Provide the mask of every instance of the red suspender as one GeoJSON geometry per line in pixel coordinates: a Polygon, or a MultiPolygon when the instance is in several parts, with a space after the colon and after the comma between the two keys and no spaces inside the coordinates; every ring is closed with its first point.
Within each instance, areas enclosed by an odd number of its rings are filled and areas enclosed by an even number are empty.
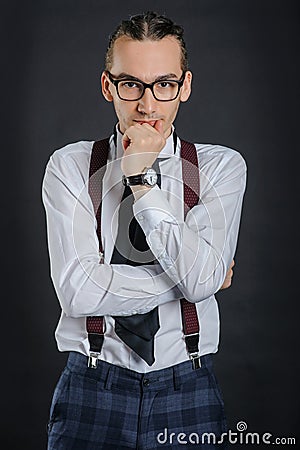
{"type": "MultiPolygon", "coordinates": [[[[200,195],[200,184],[197,151],[194,144],[181,140],[181,149],[182,169],[184,188],[184,215],[186,215],[189,209],[198,204],[200,195]]],[[[187,350],[192,361],[194,370],[200,368],[199,338],[199,330],[200,330],[196,305],[183,298],[180,300],[181,304],[181,308],[183,329],[187,350]]]]}
{"type": "Polygon", "coordinates": [[[97,221],[97,234],[99,242],[99,248],[101,256],[103,252],[101,234],[101,221],[102,199],[102,182],[105,169],[107,162],[109,147],[109,138],[98,141],[95,141],[92,148],[90,163],[89,176],[89,184],[88,189],[93,205],[94,211],[97,221]]]}
{"type": "MultiPolygon", "coordinates": [[[[102,199],[102,183],[105,167],[107,162],[109,147],[109,138],[103,140],[94,142],[92,150],[90,162],[88,191],[92,201],[97,223],[97,233],[99,244],[99,252],[100,256],[99,263],[103,262],[103,251],[101,235],[101,221],[102,199]]],[[[101,351],[104,339],[104,316],[86,317],[86,326],[90,348],[88,364],[89,367],[96,368],[98,357],[101,351]]]]}
{"type": "MultiPolygon", "coordinates": [[[[100,262],[102,262],[103,252],[101,234],[101,217],[102,195],[102,181],[107,160],[109,148],[109,139],[104,139],[93,144],[90,163],[89,180],[89,192],[93,205],[97,221],[97,234],[99,242],[100,262]]],[[[194,144],[181,140],[181,148],[182,168],[184,187],[184,213],[187,214],[188,210],[197,204],[199,200],[200,192],[199,174],[197,153],[194,144]]],[[[199,324],[196,306],[194,303],[189,302],[185,299],[181,299],[181,305],[183,328],[184,335],[188,353],[193,363],[193,368],[196,369],[200,367],[199,341],[199,324]]],[[[88,364],[89,368],[97,368],[97,361],[103,344],[104,336],[104,321],[103,317],[98,316],[96,317],[87,317],[86,322],[86,326],[90,347],[90,354],[88,364]]]]}

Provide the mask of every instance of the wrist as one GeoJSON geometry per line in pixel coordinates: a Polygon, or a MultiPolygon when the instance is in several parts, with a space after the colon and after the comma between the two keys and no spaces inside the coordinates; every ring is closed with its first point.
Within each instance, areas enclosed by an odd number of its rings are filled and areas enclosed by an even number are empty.
{"type": "Polygon", "coordinates": [[[143,186],[152,187],[156,185],[158,177],[156,172],[153,168],[149,167],[147,167],[140,173],[135,175],[127,176],[123,175],[122,180],[123,184],[126,186],[143,186]]]}
{"type": "Polygon", "coordinates": [[[152,189],[152,187],[144,185],[139,185],[135,186],[130,186],[132,192],[134,197],[135,202],[136,201],[143,196],[152,189]]]}
{"type": "Polygon", "coordinates": [[[141,170],[130,170],[130,172],[128,171],[123,171],[123,174],[126,178],[139,175],[139,174],[144,173],[142,172],[146,169],[145,168],[144,166],[141,170]]]}

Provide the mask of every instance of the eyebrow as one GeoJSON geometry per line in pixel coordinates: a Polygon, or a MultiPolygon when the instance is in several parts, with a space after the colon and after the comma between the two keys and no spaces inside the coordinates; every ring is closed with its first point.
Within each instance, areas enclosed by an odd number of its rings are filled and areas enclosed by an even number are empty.
{"type": "MultiPolygon", "coordinates": [[[[123,72],[117,76],[113,76],[114,78],[118,80],[122,79],[127,80],[139,81],[141,82],[142,80],[127,73],[123,72]]],[[[153,82],[161,81],[166,80],[173,80],[173,79],[177,80],[178,78],[176,74],[172,73],[168,73],[168,74],[158,76],[153,82]]]]}

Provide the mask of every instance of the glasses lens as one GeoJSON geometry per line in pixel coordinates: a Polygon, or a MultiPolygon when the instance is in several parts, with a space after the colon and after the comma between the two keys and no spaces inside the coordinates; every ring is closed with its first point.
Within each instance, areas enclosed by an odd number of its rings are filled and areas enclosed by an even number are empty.
{"type": "Polygon", "coordinates": [[[143,84],[135,81],[129,81],[123,80],[125,81],[121,81],[118,85],[119,96],[123,99],[128,100],[135,100],[140,98],[143,92],[143,84]]]}
{"type": "MultiPolygon", "coordinates": [[[[133,80],[122,80],[118,82],[117,86],[119,97],[124,100],[135,101],[133,100],[138,100],[143,96],[144,92],[144,84],[141,82],[133,80]]],[[[180,88],[180,83],[175,81],[162,80],[157,82],[153,84],[153,94],[157,100],[166,101],[174,100],[177,96],[180,88]]]]}
{"type": "Polygon", "coordinates": [[[153,88],[155,96],[158,100],[166,101],[174,99],[177,95],[179,90],[179,84],[175,82],[169,81],[160,81],[156,83],[155,83],[153,88]]]}

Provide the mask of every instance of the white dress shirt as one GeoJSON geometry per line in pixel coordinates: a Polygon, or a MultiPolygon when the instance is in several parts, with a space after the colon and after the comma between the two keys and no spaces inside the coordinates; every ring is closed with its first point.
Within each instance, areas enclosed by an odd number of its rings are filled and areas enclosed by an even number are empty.
{"type": "Polygon", "coordinates": [[[89,167],[93,141],[84,141],[73,143],[55,151],[50,158],[46,168],[42,189],[43,202],[46,212],[48,241],[52,281],[62,310],[55,334],[59,351],[74,351],[89,355],[89,346],[86,329],[86,316],[105,316],[105,337],[100,359],[142,373],[167,367],[189,360],[182,330],[182,322],[179,299],[184,297],[189,301],[196,303],[200,325],[200,355],[214,353],[218,350],[219,334],[219,316],[217,302],[214,295],[222,285],[236,249],[243,196],[246,183],[246,166],[241,154],[225,146],[196,144],[200,173],[200,202],[184,217],[182,171],[180,155],[180,138],[174,150],[172,134],[168,139],[158,159],[161,176],[161,187],[155,186],[133,204],[134,215],[144,231],[149,247],[157,260],[157,264],[134,267],[122,264],[110,264],[118,227],[118,210],[124,188],[121,182],[122,174],[120,162],[123,153],[122,135],[117,131],[116,146],[112,135],[103,184],[101,229],[104,252],[104,263],[100,264],[99,247],[96,231],[97,225],[91,199],[88,193],[89,167]],[[160,328],[155,338],[155,362],[151,367],[122,342],[114,330],[114,315],[130,315],[149,311],[159,305],[160,328]]]}

